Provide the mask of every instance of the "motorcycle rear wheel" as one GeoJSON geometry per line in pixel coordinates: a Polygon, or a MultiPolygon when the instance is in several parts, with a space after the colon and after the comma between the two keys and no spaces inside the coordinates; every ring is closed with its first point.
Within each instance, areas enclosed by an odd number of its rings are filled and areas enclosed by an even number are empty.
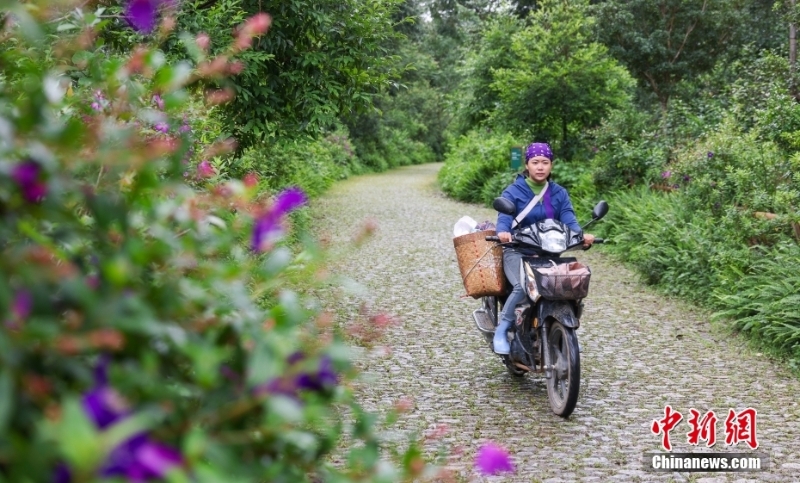
{"type": "Polygon", "coordinates": [[[580,382],[580,361],[578,341],[574,329],[566,327],[557,321],[551,320],[548,332],[548,341],[551,363],[554,367],[551,378],[546,379],[547,392],[551,407],[554,413],[562,417],[568,417],[574,410],[578,399],[580,382]]]}

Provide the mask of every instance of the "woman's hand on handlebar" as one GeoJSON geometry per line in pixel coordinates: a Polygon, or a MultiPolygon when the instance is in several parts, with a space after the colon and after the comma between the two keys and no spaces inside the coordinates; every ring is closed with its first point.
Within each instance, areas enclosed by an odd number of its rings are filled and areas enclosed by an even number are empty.
{"type": "Polygon", "coordinates": [[[590,234],[584,234],[584,239],[583,246],[584,248],[588,248],[594,243],[595,237],[594,235],[590,234]]]}
{"type": "Polygon", "coordinates": [[[501,232],[497,234],[497,235],[500,240],[500,242],[505,243],[511,242],[512,241],[511,234],[508,232],[501,232]]]}

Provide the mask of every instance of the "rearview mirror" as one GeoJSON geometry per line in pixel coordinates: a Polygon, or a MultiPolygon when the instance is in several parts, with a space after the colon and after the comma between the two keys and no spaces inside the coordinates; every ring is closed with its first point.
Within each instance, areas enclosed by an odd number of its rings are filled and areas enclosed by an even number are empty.
{"type": "Polygon", "coordinates": [[[605,200],[601,200],[594,208],[592,213],[592,217],[594,221],[598,220],[604,217],[607,213],[609,208],[608,204],[605,200]]]}
{"type": "Polygon", "coordinates": [[[501,213],[513,216],[516,214],[516,208],[515,203],[503,197],[499,197],[494,199],[492,206],[495,210],[501,213]]]}

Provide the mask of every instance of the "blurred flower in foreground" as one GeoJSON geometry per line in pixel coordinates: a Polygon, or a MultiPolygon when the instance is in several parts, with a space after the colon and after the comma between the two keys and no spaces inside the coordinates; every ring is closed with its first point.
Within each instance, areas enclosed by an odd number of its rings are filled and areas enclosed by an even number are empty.
{"type": "Polygon", "coordinates": [[[29,159],[22,162],[14,167],[11,174],[12,178],[17,184],[22,192],[24,198],[31,203],[40,201],[46,194],[47,190],[47,185],[41,181],[42,168],[34,161],[29,159]]]}
{"type": "Polygon", "coordinates": [[[31,294],[27,291],[23,290],[18,290],[15,295],[11,308],[11,319],[5,321],[6,326],[12,329],[19,329],[22,323],[29,316],[32,309],[33,302],[31,294]]]}
{"type": "Polygon", "coordinates": [[[216,174],[214,169],[208,160],[203,160],[197,167],[197,171],[198,177],[203,178],[207,178],[212,177],[216,174]]]}
{"type": "Polygon", "coordinates": [[[299,188],[294,187],[281,192],[268,210],[256,219],[253,231],[252,242],[252,249],[257,252],[262,252],[267,250],[271,245],[275,241],[283,235],[283,230],[281,223],[285,215],[291,211],[305,204],[307,200],[305,193],[299,188]]]}
{"type": "MultiPolygon", "coordinates": [[[[134,482],[140,482],[163,478],[171,470],[183,463],[180,453],[171,448],[152,441],[145,433],[137,433],[110,451],[100,470],[101,477],[122,477],[134,482]]],[[[95,387],[83,396],[82,403],[84,411],[92,422],[101,430],[106,428],[130,415],[130,410],[113,388],[108,385],[107,374],[108,358],[103,356],[95,369],[95,387]]],[[[73,481],[68,468],[61,466],[56,471],[56,480],[65,483],[73,481]]]]}
{"type": "Polygon", "coordinates": [[[482,475],[496,475],[505,472],[515,472],[514,466],[507,452],[501,447],[492,442],[483,445],[479,450],[476,456],[475,462],[475,466],[482,475]]]}
{"type": "Polygon", "coordinates": [[[155,26],[157,18],[157,11],[162,2],[161,0],[129,0],[125,9],[125,17],[128,22],[133,28],[142,33],[150,33],[155,26]]]}
{"type": "MultiPolygon", "coordinates": [[[[338,383],[338,376],[334,370],[330,357],[326,356],[322,356],[316,369],[276,378],[255,388],[255,395],[276,394],[282,394],[290,397],[297,398],[299,391],[322,392],[334,388],[338,383]]],[[[287,357],[287,362],[291,368],[305,359],[305,355],[299,351],[287,357]]]]}

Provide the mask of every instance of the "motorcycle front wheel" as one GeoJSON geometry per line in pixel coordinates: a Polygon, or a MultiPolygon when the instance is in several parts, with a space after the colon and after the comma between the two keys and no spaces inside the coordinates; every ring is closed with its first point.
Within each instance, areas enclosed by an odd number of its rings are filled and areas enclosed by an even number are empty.
{"type": "Polygon", "coordinates": [[[551,320],[548,332],[548,342],[551,363],[554,367],[551,378],[546,379],[547,391],[551,407],[554,413],[566,418],[573,412],[578,398],[580,382],[580,365],[578,341],[574,329],[566,327],[557,321],[551,320]]]}

